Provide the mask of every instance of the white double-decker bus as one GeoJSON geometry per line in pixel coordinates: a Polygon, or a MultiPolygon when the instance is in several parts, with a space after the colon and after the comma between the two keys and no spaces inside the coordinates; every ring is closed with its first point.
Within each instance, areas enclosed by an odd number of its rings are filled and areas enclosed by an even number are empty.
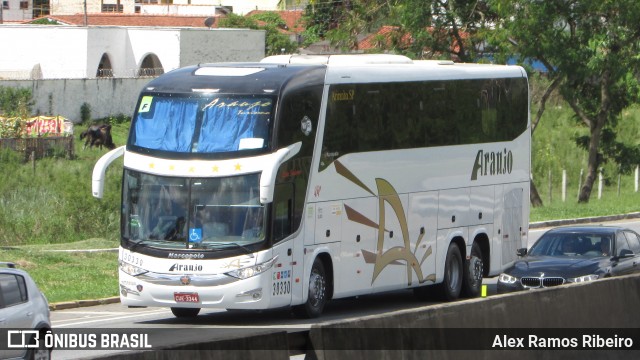
{"type": "Polygon", "coordinates": [[[318,317],[328,300],[409,288],[421,299],[431,294],[431,288],[447,300],[479,295],[483,277],[497,276],[516,256],[516,248],[526,247],[529,210],[530,152],[529,94],[526,73],[521,67],[418,61],[394,55],[286,56],[269,57],[258,63],[207,64],[178,69],[154,79],[142,90],[134,113],[127,145],[107,153],[94,167],[93,195],[102,197],[104,172],[113,160],[124,154],[119,262],[119,284],[123,305],[170,307],[176,317],[195,317],[201,308],[252,309],[292,307],[299,316],[318,317]]]}

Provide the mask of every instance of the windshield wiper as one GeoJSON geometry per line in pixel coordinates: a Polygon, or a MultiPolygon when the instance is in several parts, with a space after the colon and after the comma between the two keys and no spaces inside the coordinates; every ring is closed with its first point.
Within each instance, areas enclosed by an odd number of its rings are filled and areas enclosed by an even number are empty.
{"type": "Polygon", "coordinates": [[[136,248],[140,246],[149,246],[143,242],[146,240],[142,239],[141,239],[137,241],[132,240],[128,238],[126,239],[131,243],[133,243],[133,245],[130,245],[129,250],[130,251],[135,251],[136,248]]]}
{"type": "Polygon", "coordinates": [[[245,251],[246,254],[252,254],[253,252],[247,247],[238,243],[234,242],[210,242],[206,244],[205,245],[204,243],[202,248],[209,249],[212,247],[209,245],[215,245],[216,247],[221,246],[220,250],[226,249],[229,248],[239,248],[245,251]]]}

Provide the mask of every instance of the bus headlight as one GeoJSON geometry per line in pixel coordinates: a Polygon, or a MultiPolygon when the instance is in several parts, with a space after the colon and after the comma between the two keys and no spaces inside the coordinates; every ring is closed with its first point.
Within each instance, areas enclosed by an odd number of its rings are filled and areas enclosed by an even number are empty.
{"type": "Polygon", "coordinates": [[[148,271],[128,263],[121,261],[119,262],[120,270],[121,270],[127,274],[133,276],[137,276],[148,272],[148,271]]]}
{"type": "Polygon", "coordinates": [[[277,258],[277,256],[265,262],[256,265],[238,269],[224,273],[226,275],[240,279],[244,279],[252,277],[260,274],[270,269],[273,265],[277,258]]]}
{"type": "Polygon", "coordinates": [[[567,278],[567,282],[574,283],[578,283],[591,281],[596,280],[599,278],[599,275],[593,274],[592,275],[578,276],[580,277],[571,278],[567,278]]]}

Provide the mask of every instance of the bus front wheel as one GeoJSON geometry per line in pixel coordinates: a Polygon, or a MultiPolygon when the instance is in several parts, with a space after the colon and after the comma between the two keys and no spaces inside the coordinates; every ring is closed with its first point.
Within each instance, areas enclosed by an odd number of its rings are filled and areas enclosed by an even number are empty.
{"type": "Polygon", "coordinates": [[[462,288],[463,272],[463,264],[460,251],[457,245],[453,242],[449,245],[445,260],[444,278],[443,281],[439,286],[440,294],[444,300],[450,301],[458,299],[462,288]]]}
{"type": "Polygon", "coordinates": [[[304,304],[296,306],[293,309],[295,315],[303,318],[315,318],[320,316],[327,301],[327,284],[325,268],[322,262],[318,257],[314,260],[309,279],[309,287],[307,300],[304,304]]]}
{"type": "Polygon", "coordinates": [[[200,308],[185,308],[171,307],[171,310],[175,317],[182,318],[192,318],[197,316],[200,311],[200,308]]]}

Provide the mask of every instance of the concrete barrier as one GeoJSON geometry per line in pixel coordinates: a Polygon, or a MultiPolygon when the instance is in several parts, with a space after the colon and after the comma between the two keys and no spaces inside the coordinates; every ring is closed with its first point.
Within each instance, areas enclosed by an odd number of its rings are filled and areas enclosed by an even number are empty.
{"type": "MultiPolygon", "coordinates": [[[[516,359],[520,360],[535,359],[640,359],[640,274],[600,280],[590,283],[574,284],[557,287],[426,306],[416,309],[395,311],[391,313],[313,325],[304,340],[304,335],[268,330],[257,332],[248,337],[238,336],[208,341],[187,340],[177,344],[157,347],[152,351],[131,351],[106,355],[100,359],[119,360],[182,359],[186,358],[238,360],[250,359],[269,360],[290,359],[291,349],[307,347],[305,359],[331,360],[338,359],[356,360],[361,359],[516,359]],[[609,341],[615,346],[607,347],[605,341],[609,341]]],[[[188,334],[182,338],[193,339],[188,334]]]]}
{"type": "Polygon", "coordinates": [[[158,348],[151,351],[130,351],[111,354],[101,357],[94,357],[105,360],[175,360],[193,359],[204,360],[285,360],[289,360],[289,337],[286,331],[265,331],[261,333],[256,333],[249,337],[233,337],[208,341],[190,342],[158,348]]]}
{"type": "Polygon", "coordinates": [[[312,326],[309,335],[312,349],[307,353],[307,358],[328,359],[468,359],[557,359],[640,359],[640,274],[600,280],[592,283],[574,284],[553,288],[494,296],[429,306],[423,308],[404,311],[312,326]],[[630,336],[633,343],[632,350],[619,350],[598,346],[585,350],[578,350],[586,339],[591,345],[602,342],[588,335],[619,340],[630,336]],[[492,350],[507,342],[505,336],[512,338],[524,337],[524,345],[529,347],[529,335],[535,336],[533,344],[542,345],[542,349],[512,350],[492,350]],[[552,338],[561,339],[558,347],[549,347],[553,342],[552,338]],[[576,338],[576,348],[569,340],[576,338]],[[548,340],[546,345],[538,341],[548,340]]]}

